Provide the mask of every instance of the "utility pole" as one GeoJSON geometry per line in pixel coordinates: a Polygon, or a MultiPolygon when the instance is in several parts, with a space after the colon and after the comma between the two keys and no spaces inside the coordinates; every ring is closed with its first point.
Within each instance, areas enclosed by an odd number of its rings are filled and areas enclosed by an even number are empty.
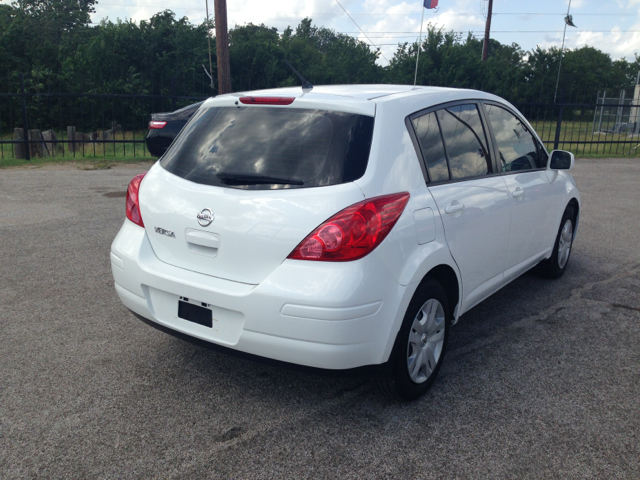
{"type": "MultiPolygon", "coordinates": [[[[212,75],[212,62],[211,49],[210,24],[208,8],[208,0],[205,0],[206,8],[207,32],[208,47],[209,61],[209,73],[208,75],[210,79],[210,86],[213,95],[214,85],[212,75]]],[[[206,73],[206,67],[205,70],[206,73]]],[[[204,64],[203,67],[204,69],[204,64]]]]}
{"type": "Polygon", "coordinates": [[[488,11],[486,23],[484,40],[483,44],[482,59],[483,62],[487,61],[490,35],[491,22],[492,14],[493,0],[488,0],[488,11]]]}
{"type": "Polygon", "coordinates": [[[215,17],[216,39],[217,64],[218,72],[218,94],[231,93],[230,68],[228,43],[227,16],[226,0],[214,0],[215,17]]]}

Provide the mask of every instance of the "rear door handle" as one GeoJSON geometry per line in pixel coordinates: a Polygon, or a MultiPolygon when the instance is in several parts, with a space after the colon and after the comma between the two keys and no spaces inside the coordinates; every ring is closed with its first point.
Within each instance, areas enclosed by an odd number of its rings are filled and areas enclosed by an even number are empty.
{"type": "Polygon", "coordinates": [[[220,245],[220,237],[218,234],[210,232],[205,232],[189,228],[185,230],[185,237],[188,243],[214,249],[218,249],[220,245]]]}
{"type": "Polygon", "coordinates": [[[521,187],[517,187],[512,193],[513,198],[520,198],[524,196],[525,192],[521,187]]]}
{"type": "Polygon", "coordinates": [[[445,207],[445,213],[448,214],[454,214],[460,212],[464,209],[464,204],[460,203],[456,203],[445,207]]]}

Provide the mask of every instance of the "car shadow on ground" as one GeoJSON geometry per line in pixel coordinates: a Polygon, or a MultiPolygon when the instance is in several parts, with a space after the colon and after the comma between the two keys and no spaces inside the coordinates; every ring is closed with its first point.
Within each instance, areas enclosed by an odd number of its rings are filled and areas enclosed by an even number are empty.
{"type": "MultiPolygon", "coordinates": [[[[337,398],[359,395],[380,406],[394,404],[377,393],[371,378],[326,376],[267,365],[262,363],[225,354],[191,344],[182,340],[157,332],[158,340],[153,346],[155,355],[150,358],[139,358],[138,365],[141,375],[152,376],[149,380],[160,388],[168,388],[163,385],[168,377],[178,379],[184,388],[174,389],[172,394],[179,397],[184,393],[184,398],[174,398],[179,403],[185,402],[185,406],[194,400],[193,393],[195,387],[199,390],[198,398],[225,397],[227,401],[236,402],[238,398],[252,398],[275,405],[298,404],[314,405],[337,398]]],[[[460,352],[473,350],[475,346],[481,346],[483,342],[525,318],[537,315],[571,296],[573,290],[583,283],[586,266],[577,254],[569,266],[565,276],[558,280],[545,279],[532,272],[526,273],[463,315],[458,324],[450,330],[447,356],[440,374],[429,393],[423,399],[433,400],[433,395],[437,397],[443,378],[461,373],[471,374],[475,363],[460,358],[460,352]]],[[[507,333],[500,341],[509,342],[509,337],[507,333]]]]}

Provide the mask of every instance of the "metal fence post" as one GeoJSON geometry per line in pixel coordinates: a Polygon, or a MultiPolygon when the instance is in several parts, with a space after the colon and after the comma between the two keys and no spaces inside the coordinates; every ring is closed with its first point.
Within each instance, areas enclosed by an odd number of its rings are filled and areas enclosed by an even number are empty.
{"type": "MultiPolygon", "coordinates": [[[[604,107],[605,106],[601,106],[600,111],[599,121],[598,132],[599,134],[602,130],[601,131],[602,126],[602,122],[603,112],[604,107]]],[[[606,102],[606,89],[603,94],[602,105],[604,105],[606,102]]]]}
{"type": "Polygon", "coordinates": [[[561,94],[561,100],[558,117],[554,142],[554,150],[557,150],[559,146],[560,135],[561,129],[562,121],[564,106],[564,87],[561,94]]]}
{"type": "Polygon", "coordinates": [[[30,152],[29,135],[29,131],[27,115],[26,106],[26,98],[24,84],[24,74],[20,73],[21,99],[21,104],[23,124],[23,138],[25,153],[25,157],[26,161],[31,159],[30,152]]]}
{"type": "Polygon", "coordinates": [[[592,135],[596,134],[595,133],[595,124],[597,116],[597,105],[599,101],[599,90],[598,90],[596,102],[594,109],[594,117],[592,127],[592,135]]]}

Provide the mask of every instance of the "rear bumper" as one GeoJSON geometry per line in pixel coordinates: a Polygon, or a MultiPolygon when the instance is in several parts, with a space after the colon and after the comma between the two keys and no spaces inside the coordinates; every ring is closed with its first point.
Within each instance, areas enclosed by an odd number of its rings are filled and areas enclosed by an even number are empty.
{"type": "Polygon", "coordinates": [[[173,139],[155,135],[154,133],[149,133],[145,139],[146,146],[148,150],[151,155],[158,158],[162,156],[171,144],[173,139]]]}
{"type": "Polygon", "coordinates": [[[387,374],[385,367],[389,364],[373,365],[368,365],[356,368],[335,370],[310,367],[272,359],[251,354],[199,339],[169,328],[148,319],[132,311],[131,312],[134,316],[144,323],[162,332],[192,344],[218,352],[276,367],[313,374],[325,376],[342,377],[374,377],[387,374]]]}
{"type": "Polygon", "coordinates": [[[399,285],[374,254],[355,262],[337,263],[306,262],[286,260],[260,285],[250,285],[218,278],[186,270],[163,263],[155,255],[143,229],[126,220],[112,245],[111,258],[116,291],[122,303],[138,315],[163,327],[187,336],[237,351],[282,362],[322,369],[343,370],[384,363],[388,359],[395,336],[394,325],[398,325],[415,287],[399,285]],[[213,312],[214,324],[212,329],[177,317],[178,298],[182,296],[209,304],[213,312]]]}

